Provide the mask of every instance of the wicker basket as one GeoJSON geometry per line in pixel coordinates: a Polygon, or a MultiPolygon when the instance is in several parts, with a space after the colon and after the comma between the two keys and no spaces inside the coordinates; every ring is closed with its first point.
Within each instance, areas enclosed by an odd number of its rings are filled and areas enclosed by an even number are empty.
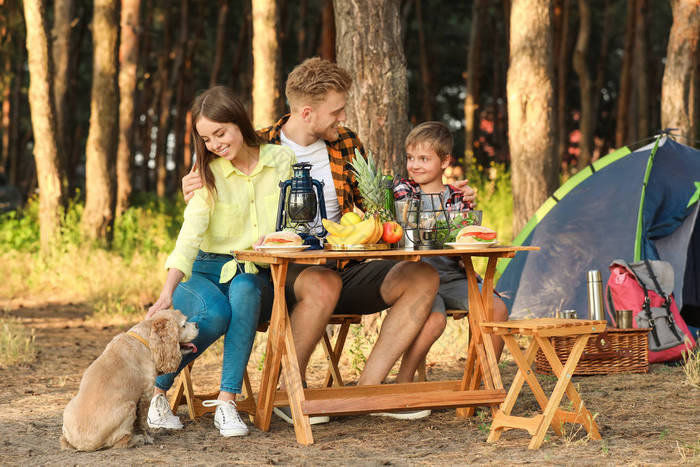
{"type": "MultiPolygon", "coordinates": [[[[581,358],[573,375],[593,375],[623,373],[645,373],[649,372],[648,349],[648,335],[649,329],[619,329],[611,328],[600,334],[591,336],[585,347],[581,358]]],[[[566,361],[577,336],[558,336],[551,339],[554,349],[562,364],[566,361]]],[[[539,349],[536,358],[536,372],[542,374],[552,374],[552,370],[541,349],[539,349]]]]}

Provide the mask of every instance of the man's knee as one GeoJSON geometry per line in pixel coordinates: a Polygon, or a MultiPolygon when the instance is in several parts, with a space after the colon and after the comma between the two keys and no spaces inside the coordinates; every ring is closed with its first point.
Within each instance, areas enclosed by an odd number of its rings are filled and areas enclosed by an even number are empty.
{"type": "Polygon", "coordinates": [[[422,262],[401,262],[392,268],[387,277],[382,285],[382,296],[388,298],[387,303],[392,304],[398,297],[407,293],[416,295],[430,301],[431,305],[439,287],[439,277],[437,271],[429,264],[422,262]]]}
{"type": "Polygon", "coordinates": [[[424,325],[425,332],[429,333],[432,337],[436,339],[441,336],[444,331],[446,327],[446,315],[438,312],[431,312],[429,316],[424,325]]]}
{"type": "Polygon", "coordinates": [[[342,281],[338,273],[330,269],[319,267],[306,268],[299,276],[294,283],[294,292],[298,301],[309,300],[316,302],[336,304],[342,288],[342,281]]]}

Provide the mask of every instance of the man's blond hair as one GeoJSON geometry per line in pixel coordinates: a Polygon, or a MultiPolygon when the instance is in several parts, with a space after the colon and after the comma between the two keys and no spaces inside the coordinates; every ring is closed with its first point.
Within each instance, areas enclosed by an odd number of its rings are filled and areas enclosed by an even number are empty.
{"type": "Polygon", "coordinates": [[[405,140],[405,148],[414,147],[424,144],[429,145],[435,152],[442,161],[446,160],[452,153],[454,139],[448,128],[442,122],[434,121],[429,121],[420,124],[410,131],[405,140]]]}
{"type": "Polygon", "coordinates": [[[285,93],[292,109],[305,104],[315,104],[323,100],[330,91],[345,93],[349,90],[353,80],[348,72],[337,64],[318,57],[313,57],[307,59],[295,67],[288,76],[285,93]]]}

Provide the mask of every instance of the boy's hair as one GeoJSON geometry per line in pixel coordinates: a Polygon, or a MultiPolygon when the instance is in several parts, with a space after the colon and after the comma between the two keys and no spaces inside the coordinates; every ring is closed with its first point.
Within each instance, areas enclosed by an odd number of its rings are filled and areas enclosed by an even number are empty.
{"type": "Polygon", "coordinates": [[[410,131],[405,140],[405,147],[408,148],[423,144],[428,144],[435,152],[442,162],[451,155],[453,147],[453,137],[446,125],[441,122],[435,121],[429,121],[420,124],[410,131]]]}
{"type": "Polygon", "coordinates": [[[294,68],[288,76],[285,92],[289,105],[293,109],[302,104],[314,104],[323,100],[329,91],[348,92],[352,83],[352,78],[347,70],[332,62],[318,57],[313,57],[305,60],[294,68]]]}

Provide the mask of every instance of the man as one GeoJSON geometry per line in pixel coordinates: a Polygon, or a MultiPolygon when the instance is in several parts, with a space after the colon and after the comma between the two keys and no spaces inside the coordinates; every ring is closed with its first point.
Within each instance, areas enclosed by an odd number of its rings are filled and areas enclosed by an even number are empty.
{"type": "MultiPolygon", "coordinates": [[[[340,271],[330,267],[290,265],[286,284],[291,313],[291,323],[300,371],[303,379],[310,356],[323,333],[332,313],[349,314],[370,314],[389,309],[378,338],[358,382],[362,385],[381,384],[396,361],[413,342],[430,312],[439,282],[438,275],[432,267],[422,262],[381,261],[352,262],[340,271]]],[[[288,76],[285,92],[291,111],[273,125],[258,132],[270,143],[287,145],[295,152],[298,162],[312,163],[311,177],[323,181],[327,218],[337,222],[343,213],[365,207],[349,165],[356,149],[364,156],[364,147],[352,131],[340,125],[345,119],[346,97],[352,83],[349,73],[334,63],[318,58],[309,58],[299,65],[288,76]]],[[[191,173],[182,180],[186,201],[193,190],[201,186],[198,174],[191,173]]],[[[290,411],[276,409],[275,413],[291,423],[290,411]]],[[[328,417],[312,417],[311,423],[323,423],[328,417]]]]}

